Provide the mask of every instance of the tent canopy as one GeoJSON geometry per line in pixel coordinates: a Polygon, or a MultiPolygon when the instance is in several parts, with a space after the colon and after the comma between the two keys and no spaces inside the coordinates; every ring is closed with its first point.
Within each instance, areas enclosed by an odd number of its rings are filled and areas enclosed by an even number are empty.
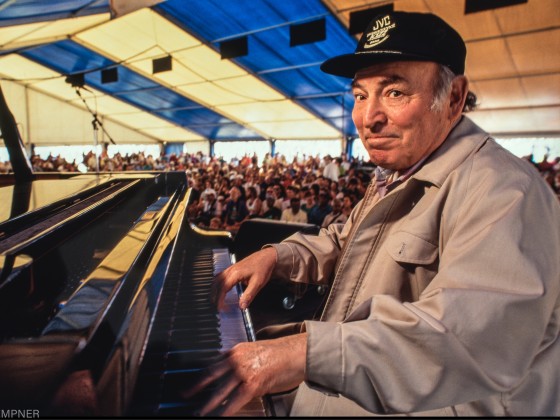
{"type": "Polygon", "coordinates": [[[359,0],[239,0],[228,2],[213,0],[136,0],[0,0],[0,81],[23,132],[24,140],[37,144],[90,143],[90,113],[97,115],[114,139],[124,138],[140,142],[334,139],[355,138],[357,134],[351,120],[352,98],[349,80],[321,73],[318,66],[329,57],[353,51],[360,33],[354,29],[360,13],[378,7],[408,11],[433,12],[449,22],[465,39],[467,46],[466,73],[480,102],[480,108],[470,116],[491,134],[506,136],[558,136],[560,131],[560,10],[556,0],[514,0],[510,6],[466,13],[469,1],[419,0],[373,1],[359,0]],[[298,30],[309,37],[302,40],[296,37],[298,30]]]}

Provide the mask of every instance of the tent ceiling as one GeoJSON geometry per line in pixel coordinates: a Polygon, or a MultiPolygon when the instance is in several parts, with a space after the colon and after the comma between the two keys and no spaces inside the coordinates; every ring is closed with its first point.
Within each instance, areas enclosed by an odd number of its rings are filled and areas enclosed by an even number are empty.
{"type": "Polygon", "coordinates": [[[465,15],[465,0],[396,0],[392,2],[357,0],[240,0],[229,2],[221,0],[145,0],[134,2],[126,0],[0,0],[0,77],[83,108],[92,103],[99,115],[158,140],[171,141],[289,139],[333,139],[357,136],[351,120],[352,99],[349,80],[323,74],[319,69],[320,63],[331,56],[353,51],[357,37],[349,34],[350,13],[392,3],[395,10],[430,12],[438,14],[458,30],[467,42],[466,73],[481,105],[471,117],[494,135],[560,135],[560,11],[557,0],[530,0],[525,3],[465,15]],[[290,25],[310,22],[320,18],[325,18],[326,40],[290,47],[290,25]],[[220,44],[247,35],[248,55],[231,59],[221,59],[220,44]],[[172,70],[153,73],[153,59],[171,56],[172,70]],[[67,76],[84,74],[85,88],[77,89],[65,81],[67,76]],[[104,84],[102,70],[117,69],[119,80],[104,84]]]}

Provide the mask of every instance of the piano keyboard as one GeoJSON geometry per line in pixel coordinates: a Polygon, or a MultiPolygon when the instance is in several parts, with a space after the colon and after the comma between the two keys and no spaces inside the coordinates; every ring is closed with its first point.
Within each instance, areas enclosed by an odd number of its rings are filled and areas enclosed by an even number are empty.
{"type": "MultiPolygon", "coordinates": [[[[181,257],[171,262],[159,301],[137,380],[135,392],[129,410],[131,416],[187,416],[192,415],[201,408],[212,390],[211,387],[187,401],[181,399],[181,391],[186,390],[202,376],[204,368],[218,359],[222,353],[241,341],[255,340],[248,312],[239,310],[238,303],[240,289],[233,289],[226,295],[225,308],[218,312],[209,299],[210,290],[213,277],[231,264],[229,249],[223,248],[212,249],[208,248],[196,249],[188,247],[181,252],[181,257]]],[[[238,415],[246,417],[262,417],[267,416],[261,399],[248,404],[238,415]]]]}

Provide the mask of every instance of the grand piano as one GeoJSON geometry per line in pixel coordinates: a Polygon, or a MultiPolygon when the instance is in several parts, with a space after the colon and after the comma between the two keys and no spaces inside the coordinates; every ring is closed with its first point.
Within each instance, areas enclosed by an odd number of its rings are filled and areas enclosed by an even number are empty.
{"type": "MultiPolygon", "coordinates": [[[[205,367],[238,342],[255,339],[250,314],[238,308],[239,288],[228,293],[226,308],[220,312],[210,303],[208,295],[212,277],[235,261],[231,236],[228,232],[202,230],[191,224],[186,216],[191,194],[183,172],[148,173],[42,174],[33,173],[25,156],[15,123],[0,91],[0,127],[15,173],[0,178],[0,409],[37,410],[40,416],[122,416],[163,417],[192,415],[204,401],[204,394],[187,401],[180,394],[203,373],[205,367]]],[[[240,416],[274,416],[265,398],[247,404],[240,416]]]]}

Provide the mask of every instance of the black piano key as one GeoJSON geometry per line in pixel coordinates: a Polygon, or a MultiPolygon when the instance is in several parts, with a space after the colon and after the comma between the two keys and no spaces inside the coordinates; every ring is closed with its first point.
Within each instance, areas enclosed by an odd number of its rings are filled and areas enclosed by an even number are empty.
{"type": "Polygon", "coordinates": [[[142,365],[145,372],[150,374],[161,373],[167,371],[191,369],[200,369],[206,367],[211,364],[218,361],[222,356],[220,351],[216,349],[211,350],[184,350],[167,352],[151,353],[144,358],[142,365]]]}
{"type": "MultiPolygon", "coordinates": [[[[166,403],[182,401],[189,401],[182,397],[182,393],[192,387],[203,378],[206,373],[204,369],[194,369],[192,370],[178,370],[164,373],[162,380],[162,389],[160,403],[166,403]]],[[[216,386],[210,386],[205,390],[204,390],[196,396],[198,398],[190,398],[191,401],[203,399],[204,396],[209,394],[216,386]]]]}
{"type": "Polygon", "coordinates": [[[170,348],[174,349],[199,350],[222,350],[222,344],[220,339],[211,337],[199,339],[193,341],[191,336],[190,340],[186,339],[180,340],[181,339],[174,340],[171,344],[170,348]]]}
{"type": "Polygon", "coordinates": [[[200,328],[215,328],[219,331],[219,323],[217,318],[195,319],[188,317],[182,318],[176,318],[174,321],[174,328],[179,330],[182,329],[188,329],[190,330],[200,328]]]}
{"type": "Polygon", "coordinates": [[[203,368],[218,361],[224,356],[217,350],[199,351],[188,351],[182,350],[180,351],[171,352],[166,355],[167,362],[165,367],[169,370],[176,370],[196,368],[203,368]]]}
{"type": "Polygon", "coordinates": [[[163,403],[157,406],[155,410],[154,415],[165,417],[188,417],[192,416],[197,412],[203,407],[203,401],[192,401],[188,402],[181,402],[163,403]]]}

